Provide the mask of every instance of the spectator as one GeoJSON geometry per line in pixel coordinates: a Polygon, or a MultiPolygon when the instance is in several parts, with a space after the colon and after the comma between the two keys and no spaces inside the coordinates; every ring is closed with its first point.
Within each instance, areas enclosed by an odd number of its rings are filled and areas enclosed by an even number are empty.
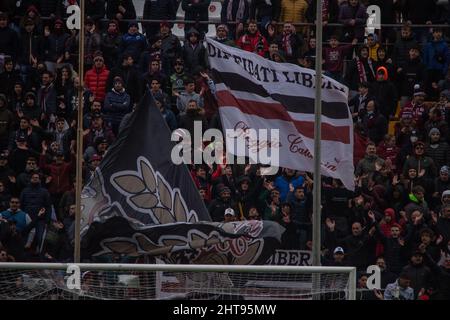
{"type": "Polygon", "coordinates": [[[208,31],[208,24],[201,24],[198,22],[204,22],[209,20],[208,10],[211,0],[182,0],[181,3],[182,8],[185,12],[184,17],[185,21],[193,21],[197,22],[193,25],[192,23],[185,23],[185,29],[184,27],[185,36],[188,40],[188,34],[193,26],[199,33],[199,39],[203,39],[205,35],[208,31]]]}
{"type": "Polygon", "coordinates": [[[385,119],[388,119],[395,114],[397,105],[397,93],[396,89],[394,85],[389,78],[389,74],[387,68],[382,66],[377,69],[376,74],[376,82],[372,86],[372,94],[376,97],[378,105],[380,108],[379,112],[383,115],[385,119]]]}
{"type": "Polygon", "coordinates": [[[408,24],[404,24],[401,29],[400,38],[395,42],[393,50],[393,61],[395,65],[400,66],[404,64],[407,61],[409,52],[412,48],[420,48],[417,41],[412,33],[411,28],[408,24]]]}
{"type": "Polygon", "coordinates": [[[176,92],[172,93],[177,97],[177,108],[179,112],[180,117],[181,116],[186,113],[186,111],[188,104],[190,100],[195,100],[197,104],[198,107],[203,108],[203,99],[200,95],[195,92],[195,84],[193,79],[191,78],[185,78],[184,81],[185,91],[180,93],[176,92]]]}
{"type": "Polygon", "coordinates": [[[385,134],[387,133],[388,125],[386,118],[378,109],[381,104],[377,103],[373,100],[367,102],[366,111],[362,111],[360,115],[361,121],[364,127],[364,131],[366,132],[369,139],[377,145],[382,141],[385,134]]]}
{"type": "Polygon", "coordinates": [[[191,137],[194,137],[195,125],[201,124],[202,131],[202,135],[207,129],[208,124],[206,119],[202,110],[198,105],[196,100],[189,100],[186,110],[186,114],[180,115],[178,122],[178,127],[185,129],[189,132],[191,137]]]}
{"type": "Polygon", "coordinates": [[[2,55],[7,56],[13,57],[11,58],[15,60],[19,57],[19,38],[16,32],[8,26],[8,15],[4,12],[0,12],[0,54],[4,54],[2,55]]]}
{"type": "Polygon", "coordinates": [[[231,192],[229,188],[224,186],[219,191],[219,197],[216,198],[212,200],[208,208],[212,221],[219,222],[221,222],[223,218],[225,210],[233,207],[233,205],[231,197],[231,192]]]}
{"type": "Polygon", "coordinates": [[[433,127],[429,132],[429,141],[425,147],[425,155],[430,157],[438,168],[440,168],[445,165],[450,163],[450,148],[446,141],[441,141],[441,135],[439,129],[433,127]]]}
{"type": "Polygon", "coordinates": [[[97,139],[105,140],[107,144],[111,144],[115,141],[115,137],[110,127],[107,126],[105,122],[102,114],[95,114],[92,116],[92,120],[90,128],[85,131],[84,136],[84,145],[87,147],[96,147],[96,143],[97,139]]]}
{"type": "Polygon", "coordinates": [[[16,229],[19,233],[25,232],[27,226],[31,223],[31,219],[29,215],[25,212],[20,209],[20,201],[18,197],[11,197],[9,204],[9,208],[6,210],[0,213],[0,217],[9,221],[14,221],[16,229]]]}
{"type": "Polygon", "coordinates": [[[374,81],[375,77],[375,71],[373,61],[369,58],[368,53],[368,49],[365,45],[359,49],[358,56],[352,60],[348,68],[346,73],[345,80],[351,90],[357,90],[359,83],[369,82],[370,83],[374,81]]]}
{"type": "MultiPolygon", "coordinates": [[[[116,19],[119,23],[120,29],[122,33],[125,33],[127,29],[127,23],[122,20],[132,20],[136,19],[136,13],[134,5],[132,0],[110,0],[106,2],[106,15],[108,19],[116,19]]],[[[136,26],[137,29],[137,23],[136,26]]]]}
{"type": "Polygon", "coordinates": [[[296,175],[296,171],[291,169],[287,168],[283,170],[283,174],[275,179],[274,187],[280,192],[280,201],[285,202],[289,191],[291,186],[295,189],[295,188],[299,186],[303,186],[303,185],[305,181],[304,177],[300,175],[296,175]]]}
{"type": "Polygon", "coordinates": [[[104,18],[106,13],[105,6],[105,1],[103,0],[89,0],[85,2],[85,10],[86,16],[91,18],[97,25],[101,24],[100,20],[104,18]]]}
{"type": "Polygon", "coordinates": [[[18,71],[16,70],[15,69],[15,65],[11,57],[5,57],[4,62],[4,71],[0,73],[0,94],[4,94],[8,100],[13,96],[14,88],[14,84],[20,79],[20,75],[18,71]]]}
{"type": "Polygon", "coordinates": [[[22,209],[30,215],[32,221],[36,223],[36,250],[38,253],[44,234],[45,226],[51,219],[51,197],[47,190],[41,186],[41,179],[39,173],[34,173],[31,177],[30,186],[25,188],[20,195],[20,202],[22,205],[22,209]]]}
{"type": "MultiPolygon", "coordinates": [[[[270,23],[275,24],[279,19],[281,7],[280,0],[273,0],[269,2],[261,0],[251,0],[250,2],[249,15],[249,19],[253,21],[260,21],[260,32],[265,32],[267,27],[270,23]]],[[[231,37],[234,38],[234,35],[231,37]]]]}
{"type": "Polygon", "coordinates": [[[374,172],[376,168],[376,164],[381,165],[384,163],[384,160],[378,157],[376,153],[376,147],[375,143],[371,142],[370,141],[367,145],[366,150],[366,155],[358,164],[355,171],[355,175],[356,177],[360,177],[364,175],[367,175],[374,172]]]}
{"type": "Polygon", "coordinates": [[[257,27],[257,23],[254,21],[250,21],[248,24],[247,32],[243,35],[237,40],[236,45],[243,50],[255,53],[263,57],[268,50],[268,44],[266,38],[258,31],[257,27]]]}
{"type": "Polygon", "coordinates": [[[86,87],[91,91],[95,99],[103,103],[106,95],[106,83],[110,72],[105,65],[103,55],[101,52],[97,52],[94,56],[94,66],[90,70],[86,72],[85,79],[84,79],[86,87]]]}
{"type": "Polygon", "coordinates": [[[378,61],[378,57],[377,52],[380,47],[380,45],[378,42],[377,36],[374,34],[369,34],[368,36],[367,34],[366,40],[367,46],[369,50],[369,56],[372,61],[376,62],[378,61]]]}
{"type": "Polygon", "coordinates": [[[54,122],[54,117],[56,113],[57,109],[57,95],[56,90],[54,86],[54,78],[53,74],[49,71],[43,71],[41,79],[41,86],[37,92],[38,104],[45,118],[44,119],[46,124],[50,124],[50,123],[54,122]]]}
{"type": "Polygon", "coordinates": [[[109,75],[107,82],[107,92],[113,88],[113,79],[116,77],[120,77],[123,81],[124,87],[127,92],[130,96],[130,104],[131,106],[140,101],[141,94],[142,90],[140,80],[140,76],[134,65],[134,61],[131,54],[124,54],[122,58],[122,63],[115,68],[112,69],[109,75]]]}
{"type": "Polygon", "coordinates": [[[388,284],[395,282],[396,278],[396,275],[387,267],[385,258],[383,256],[379,256],[376,260],[376,265],[380,268],[381,276],[381,285],[380,289],[385,290],[388,284]]]}
{"type": "Polygon", "coordinates": [[[163,117],[166,121],[168,126],[171,131],[175,130],[179,127],[178,126],[176,118],[174,114],[171,110],[167,108],[166,102],[164,96],[160,93],[158,93],[154,95],[154,97],[156,106],[159,108],[163,117]]]}
{"type": "Polygon", "coordinates": [[[36,66],[38,61],[42,59],[43,49],[43,38],[37,29],[36,22],[32,19],[28,18],[28,19],[24,21],[24,25],[21,30],[20,37],[20,53],[17,62],[20,67],[22,80],[27,83],[27,77],[29,77],[30,70],[32,66],[36,66]]]}
{"type": "Polygon", "coordinates": [[[50,164],[46,161],[47,146],[43,143],[42,152],[40,158],[40,168],[49,174],[46,180],[46,183],[49,179],[48,187],[48,191],[51,196],[52,203],[55,204],[59,203],[63,194],[71,189],[70,175],[73,170],[74,166],[75,159],[72,154],[69,162],[64,162],[64,153],[60,151],[57,152],[56,155],[50,164]]]}
{"type": "Polygon", "coordinates": [[[0,146],[1,150],[5,150],[7,148],[8,144],[9,134],[13,127],[14,123],[14,117],[12,113],[8,110],[7,105],[7,99],[5,95],[4,94],[0,94],[0,146]]]}
{"type": "Polygon", "coordinates": [[[120,76],[116,76],[113,81],[113,89],[106,94],[103,110],[106,120],[111,128],[114,134],[117,135],[120,122],[125,115],[126,114],[131,111],[130,101],[130,97],[124,88],[124,84],[123,80],[120,76]]]}
{"type": "Polygon", "coordinates": [[[411,286],[413,289],[415,298],[417,298],[420,291],[426,290],[430,286],[431,276],[431,271],[428,267],[424,265],[423,260],[423,255],[420,251],[416,251],[412,256],[409,264],[403,268],[402,273],[405,273],[411,280],[411,286]]]}
{"type": "Polygon", "coordinates": [[[122,45],[122,35],[119,29],[119,25],[117,21],[113,19],[109,21],[106,30],[101,37],[101,50],[104,54],[105,64],[107,68],[112,69],[116,64],[119,58],[122,45]]]}
{"type": "Polygon", "coordinates": [[[411,283],[410,277],[406,274],[401,274],[397,280],[393,283],[388,284],[384,293],[384,300],[414,300],[414,289],[410,287],[411,283]]]}
{"type": "Polygon", "coordinates": [[[121,45],[121,54],[128,54],[132,55],[134,61],[138,61],[141,53],[142,52],[147,49],[147,40],[145,36],[139,32],[138,28],[138,24],[135,22],[130,22],[128,28],[128,32],[123,35],[121,45]]]}
{"type": "MultiPolygon", "coordinates": [[[[158,1],[150,0],[146,0],[144,5],[143,14],[143,18],[147,20],[175,20],[176,18],[177,6],[178,2],[171,0],[156,0],[158,1]]],[[[158,33],[160,26],[158,23],[147,23],[143,25],[146,35],[149,40],[158,33]]]]}
{"type": "MultiPolygon", "coordinates": [[[[300,23],[306,23],[306,14],[308,7],[308,2],[305,0],[280,0],[280,12],[279,21],[285,23],[285,22],[300,23]]],[[[297,27],[297,32],[302,33],[304,32],[304,27],[297,27]]]]}
{"type": "Polygon", "coordinates": [[[285,53],[284,57],[288,63],[299,64],[300,51],[303,46],[303,38],[297,34],[294,26],[290,23],[284,23],[283,27],[283,31],[281,35],[277,39],[280,49],[285,53]]]}
{"type": "Polygon", "coordinates": [[[356,38],[360,41],[362,41],[364,34],[364,28],[366,24],[367,17],[366,8],[359,0],[349,0],[348,2],[344,2],[340,4],[340,8],[339,13],[338,22],[344,24],[343,33],[343,39],[348,42],[352,39],[356,38]]]}
{"type": "Polygon", "coordinates": [[[187,32],[187,40],[184,44],[182,54],[184,59],[186,71],[192,73],[194,72],[195,68],[201,67],[202,68],[206,68],[207,65],[206,50],[201,41],[199,43],[200,35],[196,29],[192,28],[187,32]]]}
{"type": "Polygon", "coordinates": [[[221,23],[226,24],[230,31],[230,34],[234,37],[244,29],[243,24],[249,20],[249,15],[250,5],[248,1],[242,0],[226,0],[222,3],[221,18],[221,23]]]}
{"type": "Polygon", "coordinates": [[[448,70],[450,62],[450,51],[446,42],[442,37],[442,29],[438,28],[433,28],[433,40],[427,43],[424,49],[424,63],[426,66],[427,77],[426,80],[428,90],[431,91],[431,87],[433,83],[437,84],[441,80],[447,75],[448,70]]]}
{"type": "Polygon", "coordinates": [[[423,83],[425,80],[425,66],[422,62],[420,55],[420,48],[416,45],[412,45],[408,51],[408,55],[409,56],[405,57],[404,61],[398,64],[397,75],[399,95],[400,95],[400,105],[402,109],[405,106],[406,102],[410,100],[413,95],[414,91],[414,85],[417,83],[423,83]]]}
{"type": "Polygon", "coordinates": [[[235,216],[235,211],[231,208],[227,208],[224,213],[224,217],[223,222],[225,223],[230,222],[237,221],[236,214],[235,216]]]}
{"type": "Polygon", "coordinates": [[[66,49],[67,49],[67,42],[69,38],[69,34],[65,32],[64,23],[61,19],[56,19],[52,30],[47,25],[44,30],[44,50],[43,59],[47,68],[51,72],[56,72],[56,66],[64,61],[66,49]]]}
{"type": "Polygon", "coordinates": [[[329,47],[324,48],[323,52],[324,60],[324,69],[330,77],[338,81],[342,82],[342,76],[344,61],[345,58],[350,52],[354,47],[357,42],[357,38],[353,40],[352,44],[340,46],[337,35],[332,35],[329,40],[329,47]]]}
{"type": "Polygon", "coordinates": [[[414,154],[405,161],[403,169],[403,174],[406,175],[408,170],[412,168],[416,169],[420,177],[423,177],[429,179],[434,179],[437,174],[437,169],[435,164],[433,160],[429,157],[424,155],[425,144],[421,141],[419,141],[414,144],[414,154]]]}

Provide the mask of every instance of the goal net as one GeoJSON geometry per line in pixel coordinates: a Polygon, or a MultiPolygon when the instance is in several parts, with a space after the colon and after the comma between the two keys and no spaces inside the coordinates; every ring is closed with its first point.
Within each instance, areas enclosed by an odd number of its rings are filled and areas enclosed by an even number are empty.
{"type": "Polygon", "coordinates": [[[356,275],[355,267],[307,267],[285,266],[185,265],[145,264],[76,264],[80,272],[67,271],[70,264],[18,263],[0,263],[0,300],[23,299],[45,300],[100,299],[129,300],[169,300],[173,299],[206,300],[307,300],[313,299],[328,300],[338,300],[355,299],[356,275]]]}

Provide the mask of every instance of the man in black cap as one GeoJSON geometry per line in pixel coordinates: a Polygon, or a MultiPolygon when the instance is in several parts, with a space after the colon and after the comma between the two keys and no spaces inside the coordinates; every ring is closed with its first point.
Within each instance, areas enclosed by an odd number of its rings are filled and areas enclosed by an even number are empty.
{"type": "Polygon", "coordinates": [[[173,34],[171,30],[172,24],[164,21],[160,23],[160,30],[159,35],[161,38],[161,45],[162,65],[163,69],[169,74],[175,70],[171,68],[171,64],[176,57],[180,57],[182,53],[181,43],[176,35],[173,34]]]}
{"type": "Polygon", "coordinates": [[[16,172],[23,172],[25,169],[27,160],[31,157],[35,157],[36,159],[39,157],[39,153],[33,150],[28,147],[27,138],[25,134],[20,134],[16,139],[16,143],[17,147],[11,151],[10,158],[11,168],[16,172]]]}

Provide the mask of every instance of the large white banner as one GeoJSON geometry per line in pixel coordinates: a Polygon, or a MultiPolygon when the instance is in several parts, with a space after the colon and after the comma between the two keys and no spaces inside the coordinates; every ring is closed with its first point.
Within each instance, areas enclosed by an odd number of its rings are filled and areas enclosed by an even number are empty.
{"type": "MultiPolygon", "coordinates": [[[[209,61],[217,91],[216,96],[218,101],[221,118],[224,129],[242,129],[244,133],[253,129],[257,131],[263,129],[279,129],[279,135],[275,141],[268,135],[266,143],[257,140],[256,148],[267,148],[269,155],[279,151],[279,166],[298,170],[313,172],[314,162],[314,119],[315,71],[290,64],[273,62],[250,52],[224,45],[211,39],[207,39],[209,61]]],[[[354,190],[353,141],[353,122],[348,106],[348,87],[328,77],[322,76],[322,118],[321,173],[326,176],[341,179],[347,189],[354,190]]],[[[252,153],[250,149],[256,146],[252,144],[251,137],[246,137],[248,143],[245,151],[235,147],[235,140],[227,138],[227,150],[238,156],[247,156],[252,153]]]]}

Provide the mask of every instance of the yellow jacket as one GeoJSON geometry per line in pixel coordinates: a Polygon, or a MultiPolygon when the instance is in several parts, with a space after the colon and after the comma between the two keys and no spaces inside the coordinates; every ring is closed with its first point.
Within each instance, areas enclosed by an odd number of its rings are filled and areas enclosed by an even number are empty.
{"type": "Polygon", "coordinates": [[[374,44],[376,45],[372,47],[368,47],[369,49],[369,56],[373,61],[377,61],[378,60],[377,55],[377,51],[380,46],[378,43],[376,44],[374,44]]]}
{"type": "MultiPolygon", "coordinates": [[[[308,6],[307,0],[281,0],[281,5],[280,22],[286,22],[301,23],[306,22],[306,13],[308,6]]],[[[303,28],[296,27],[297,31],[301,31],[303,28]]]]}

